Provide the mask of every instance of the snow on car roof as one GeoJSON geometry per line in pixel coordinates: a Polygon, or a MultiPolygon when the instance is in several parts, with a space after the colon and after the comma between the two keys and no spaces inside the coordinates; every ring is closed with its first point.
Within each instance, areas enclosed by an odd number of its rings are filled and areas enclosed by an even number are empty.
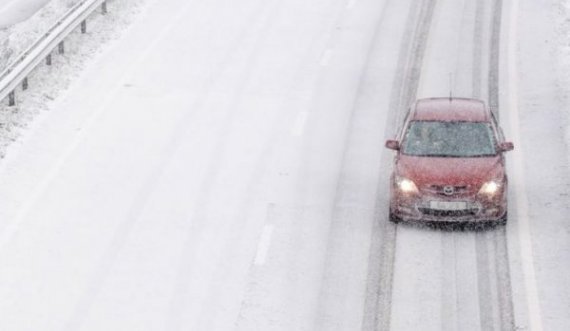
{"type": "Polygon", "coordinates": [[[443,121],[461,121],[484,122],[489,121],[489,112],[483,101],[475,99],[461,98],[429,98],[425,99],[419,99],[416,103],[413,119],[416,120],[424,120],[428,121],[432,120],[443,121]]]}

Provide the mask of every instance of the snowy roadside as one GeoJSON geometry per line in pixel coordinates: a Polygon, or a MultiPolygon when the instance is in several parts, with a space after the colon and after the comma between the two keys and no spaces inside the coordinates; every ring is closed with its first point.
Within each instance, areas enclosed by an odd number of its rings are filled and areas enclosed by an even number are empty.
{"type": "MultiPolygon", "coordinates": [[[[559,38],[558,43],[557,59],[560,70],[558,71],[559,77],[558,76],[561,91],[565,102],[563,103],[567,104],[567,101],[570,100],[570,0],[562,0],[559,6],[559,13],[560,13],[558,34],[559,38]]],[[[567,126],[565,133],[565,140],[568,153],[567,153],[570,163],[570,126],[567,126]]]]}
{"type": "Polygon", "coordinates": [[[0,30],[0,70],[3,70],[16,56],[22,52],[45,32],[47,28],[54,24],[57,20],[60,17],[76,3],[81,0],[52,0],[30,18],[17,24],[4,28],[0,30]]]}
{"type": "MultiPolygon", "coordinates": [[[[33,72],[29,78],[30,89],[25,92],[18,91],[17,96],[17,105],[9,108],[5,99],[0,106],[0,159],[6,155],[8,147],[22,135],[24,129],[29,126],[41,111],[49,110],[51,102],[70,86],[74,79],[79,76],[91,58],[105,49],[111,41],[118,39],[126,29],[144,9],[149,0],[113,0],[108,2],[108,15],[102,15],[97,11],[88,21],[88,32],[84,36],[78,31],[74,31],[66,41],[66,54],[54,56],[52,66],[41,65],[33,72]]],[[[80,0],[52,0],[48,5],[40,10],[30,19],[0,31],[0,68],[4,68],[13,58],[28,47],[32,43],[63,14],[71,7],[80,0]]]]}

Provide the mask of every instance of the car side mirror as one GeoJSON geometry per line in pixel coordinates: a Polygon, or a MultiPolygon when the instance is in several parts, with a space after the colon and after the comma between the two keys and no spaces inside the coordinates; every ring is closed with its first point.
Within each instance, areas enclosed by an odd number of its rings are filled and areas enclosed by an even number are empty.
{"type": "Polygon", "coordinates": [[[514,144],[511,142],[503,142],[499,144],[499,149],[503,152],[512,151],[514,148],[514,144]]]}
{"type": "Polygon", "coordinates": [[[385,147],[392,150],[398,151],[400,150],[400,146],[399,141],[395,140],[387,140],[385,144],[385,147]]]}

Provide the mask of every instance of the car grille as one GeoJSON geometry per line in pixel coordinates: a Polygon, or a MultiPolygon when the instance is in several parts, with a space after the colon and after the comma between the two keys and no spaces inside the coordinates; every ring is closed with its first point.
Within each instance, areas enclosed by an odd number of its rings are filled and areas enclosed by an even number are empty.
{"type": "MultiPolygon", "coordinates": [[[[426,190],[431,193],[443,196],[450,196],[450,194],[446,194],[445,191],[446,186],[442,185],[431,185],[427,187],[426,186],[426,190]]],[[[466,185],[460,185],[458,186],[447,186],[452,188],[453,190],[452,196],[465,194],[470,193],[470,187],[466,185]]]]}

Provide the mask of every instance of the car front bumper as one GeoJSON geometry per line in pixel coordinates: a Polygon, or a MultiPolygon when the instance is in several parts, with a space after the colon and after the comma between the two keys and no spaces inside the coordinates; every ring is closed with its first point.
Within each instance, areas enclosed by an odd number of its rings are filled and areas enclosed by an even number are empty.
{"type": "Polygon", "coordinates": [[[390,205],[390,212],[391,216],[403,221],[416,222],[433,222],[450,223],[471,222],[475,223],[505,221],[507,212],[507,205],[506,200],[502,197],[491,199],[481,199],[476,196],[453,199],[442,199],[441,197],[427,196],[428,197],[393,196],[390,205]],[[454,206],[451,210],[440,206],[434,207],[434,202],[442,202],[454,206]]]}

